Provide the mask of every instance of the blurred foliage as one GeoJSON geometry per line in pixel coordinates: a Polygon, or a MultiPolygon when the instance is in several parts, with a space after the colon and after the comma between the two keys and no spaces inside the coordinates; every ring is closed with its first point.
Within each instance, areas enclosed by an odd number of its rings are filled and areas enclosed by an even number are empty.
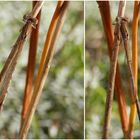
{"type": "MultiPolygon", "coordinates": [[[[84,35],[83,14],[83,2],[77,2],[71,1],[69,7],[65,22],[63,28],[62,32],[56,44],[56,49],[54,58],[52,64],[42,95],[32,122],[32,125],[29,133],[28,138],[83,138],[83,110],[84,80],[83,82],[84,74],[83,68],[84,54],[83,39],[84,35]]],[[[0,115],[0,138],[16,138],[19,130],[20,122],[20,118],[22,106],[23,93],[25,85],[26,69],[28,54],[29,39],[27,39],[23,49],[14,73],[10,86],[8,90],[8,95],[5,102],[3,110],[0,115]]],[[[0,1],[0,20],[1,18],[0,27],[0,53],[1,51],[0,60],[0,69],[2,69],[4,63],[16,39],[23,24],[22,18],[24,14],[29,13],[31,9],[31,2],[27,1],[4,2],[0,1]]],[[[39,44],[37,55],[36,72],[37,74],[41,54],[46,36],[47,31],[56,6],[57,2],[53,2],[45,2],[42,11],[40,31],[39,44]]]]}
{"type": "MultiPolygon", "coordinates": [[[[86,92],[86,138],[101,138],[102,134],[103,121],[105,105],[107,87],[109,75],[109,69],[110,65],[108,53],[107,45],[101,18],[99,11],[98,6],[96,2],[85,2],[86,31],[86,36],[85,34],[86,40],[86,50],[85,54],[86,60],[85,84],[86,92]]],[[[117,102],[116,101],[116,97],[114,97],[113,108],[112,114],[111,117],[111,125],[109,130],[110,132],[110,138],[123,138],[123,135],[121,127],[120,118],[118,110],[117,102]]],[[[129,87],[128,78],[128,71],[126,65],[126,60],[125,56],[124,49],[123,47],[120,48],[119,57],[119,62],[121,71],[121,75],[126,98],[127,100],[127,108],[128,112],[130,112],[129,93],[130,89],[127,87],[129,87]]],[[[125,14],[129,19],[129,27],[130,42],[129,44],[131,48],[131,36],[132,32],[131,29],[132,25],[133,9],[133,4],[134,2],[127,1],[126,11],[125,14]]],[[[118,10],[118,2],[112,1],[111,0],[110,4],[112,20],[113,24],[118,10]]],[[[134,134],[135,138],[140,138],[139,131],[140,127],[138,121],[138,117],[135,124],[134,134]]],[[[138,91],[140,92],[140,87],[138,87],[138,91]]],[[[140,39],[139,41],[138,39],[139,43],[140,45],[140,39]]],[[[140,79],[140,74],[139,76],[139,81],[140,79]]],[[[139,34],[140,36],[140,31],[139,34]]]]}

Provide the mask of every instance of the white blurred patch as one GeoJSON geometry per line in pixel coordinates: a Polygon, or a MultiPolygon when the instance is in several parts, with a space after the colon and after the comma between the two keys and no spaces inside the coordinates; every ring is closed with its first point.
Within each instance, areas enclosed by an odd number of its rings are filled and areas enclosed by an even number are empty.
{"type": "Polygon", "coordinates": [[[58,133],[58,127],[56,125],[52,125],[49,130],[49,133],[51,137],[56,137],[58,133]]]}

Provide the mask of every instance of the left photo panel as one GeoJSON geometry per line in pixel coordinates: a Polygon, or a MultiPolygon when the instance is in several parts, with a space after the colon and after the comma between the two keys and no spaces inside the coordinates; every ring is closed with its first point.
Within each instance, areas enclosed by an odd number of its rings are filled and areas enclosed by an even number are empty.
{"type": "Polygon", "coordinates": [[[0,138],[3,139],[16,138],[21,139],[25,138],[34,139],[84,139],[84,1],[8,1],[0,1],[0,16],[1,20],[0,25],[0,97],[0,138]]]}

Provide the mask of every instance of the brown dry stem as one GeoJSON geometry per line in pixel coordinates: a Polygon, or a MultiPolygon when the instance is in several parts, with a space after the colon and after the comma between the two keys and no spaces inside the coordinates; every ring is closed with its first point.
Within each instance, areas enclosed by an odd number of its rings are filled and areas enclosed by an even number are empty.
{"type": "Polygon", "coordinates": [[[120,1],[119,4],[118,15],[116,19],[116,24],[114,34],[114,44],[112,57],[111,61],[110,70],[109,85],[108,90],[106,101],[105,112],[104,119],[103,134],[102,138],[107,139],[108,137],[108,133],[111,117],[112,105],[114,94],[114,92],[115,78],[117,65],[118,55],[120,43],[120,31],[121,21],[121,17],[125,16],[124,15],[125,7],[125,3],[127,2],[123,1],[120,1]]]}
{"type": "Polygon", "coordinates": [[[42,57],[38,74],[36,79],[35,86],[34,91],[33,89],[33,94],[30,105],[29,106],[27,113],[27,117],[26,118],[19,134],[19,138],[26,138],[31,122],[36,108],[40,97],[42,92],[45,81],[47,77],[50,66],[51,61],[53,56],[54,45],[56,41],[57,37],[58,37],[62,27],[64,20],[64,19],[68,5],[69,2],[67,1],[63,2],[62,0],[61,2],[59,1],[51,23],[49,29],[47,36],[46,41],[42,55],[42,57]]]}

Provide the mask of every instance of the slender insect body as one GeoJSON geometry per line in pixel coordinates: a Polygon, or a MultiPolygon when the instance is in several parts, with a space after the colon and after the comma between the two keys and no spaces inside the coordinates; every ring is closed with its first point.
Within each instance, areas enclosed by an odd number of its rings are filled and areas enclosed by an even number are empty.
{"type": "Polygon", "coordinates": [[[130,51],[128,45],[128,39],[129,41],[128,36],[128,31],[126,27],[127,20],[124,18],[122,20],[121,28],[120,28],[123,40],[125,50],[126,54],[128,68],[130,80],[131,85],[130,83],[131,89],[130,88],[131,92],[131,96],[132,102],[133,103],[135,102],[137,107],[137,111],[139,119],[140,121],[140,112],[139,101],[136,91],[137,93],[134,81],[134,78],[131,65],[131,58],[129,54],[130,54],[130,51]]]}

